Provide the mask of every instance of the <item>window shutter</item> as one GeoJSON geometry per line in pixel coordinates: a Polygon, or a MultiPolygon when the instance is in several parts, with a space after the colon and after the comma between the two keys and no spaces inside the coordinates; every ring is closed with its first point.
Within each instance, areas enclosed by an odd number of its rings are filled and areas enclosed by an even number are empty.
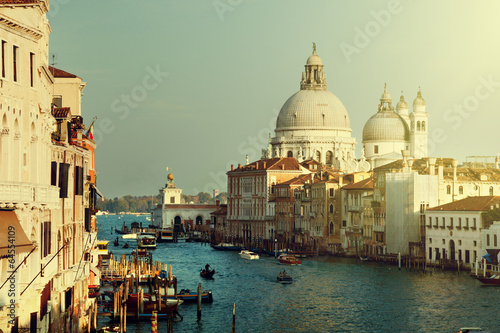
{"type": "Polygon", "coordinates": [[[68,178],[69,164],[64,163],[60,163],[59,166],[59,180],[60,194],[60,198],[67,198],[68,196],[68,178]]]}
{"type": "Polygon", "coordinates": [[[51,163],[51,185],[53,186],[57,186],[57,162],[53,161],[51,163]]]}

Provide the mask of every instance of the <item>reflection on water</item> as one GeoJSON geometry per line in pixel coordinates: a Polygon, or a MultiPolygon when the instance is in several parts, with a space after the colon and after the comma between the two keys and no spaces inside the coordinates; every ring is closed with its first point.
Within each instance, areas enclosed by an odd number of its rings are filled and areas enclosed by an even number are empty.
{"type": "MultiPolygon", "coordinates": [[[[198,283],[213,292],[214,303],[202,305],[202,319],[198,322],[196,316],[196,304],[184,304],[179,307],[184,321],[175,324],[174,332],[227,332],[231,330],[232,320],[232,304],[236,302],[236,332],[452,332],[462,326],[478,326],[496,333],[500,325],[498,306],[500,302],[500,288],[483,287],[466,273],[444,272],[437,271],[432,274],[399,270],[395,267],[343,258],[326,258],[304,259],[301,266],[280,266],[275,259],[263,256],[258,260],[244,260],[235,252],[219,252],[199,243],[159,243],[154,253],[154,259],[172,265],[174,273],[178,279],[178,288],[196,290],[198,283]],[[218,272],[213,280],[203,280],[199,275],[199,271],[207,262],[218,272]],[[276,283],[276,275],[285,268],[293,276],[294,282],[288,285],[276,283]]],[[[135,220],[147,224],[145,217],[125,216],[119,222],[116,216],[99,216],[99,239],[113,240],[118,235],[109,233],[112,225],[122,226],[124,220],[128,224],[135,220]]],[[[148,322],[139,323],[127,322],[127,332],[149,332],[150,326],[148,322]]],[[[131,249],[121,249],[122,241],[119,248],[110,244],[110,248],[115,254],[130,253],[135,242],[130,241],[131,249]]],[[[160,323],[158,332],[166,331],[166,327],[160,323]]],[[[105,324],[107,319],[101,318],[100,323],[105,324]]]]}

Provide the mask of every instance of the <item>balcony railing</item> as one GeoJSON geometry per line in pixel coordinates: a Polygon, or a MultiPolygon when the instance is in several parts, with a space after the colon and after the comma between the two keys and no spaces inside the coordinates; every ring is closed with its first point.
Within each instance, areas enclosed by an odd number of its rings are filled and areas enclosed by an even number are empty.
{"type": "Polygon", "coordinates": [[[35,204],[44,205],[59,205],[59,188],[55,186],[44,185],[40,185],[29,183],[0,181],[0,206],[9,207],[13,207],[17,205],[27,204],[37,205],[35,204]]]}

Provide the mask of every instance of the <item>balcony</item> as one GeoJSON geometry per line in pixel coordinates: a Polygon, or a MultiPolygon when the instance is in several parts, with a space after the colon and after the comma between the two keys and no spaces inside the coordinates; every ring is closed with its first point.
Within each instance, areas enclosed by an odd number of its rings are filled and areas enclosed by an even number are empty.
{"type": "Polygon", "coordinates": [[[363,211],[363,206],[355,205],[349,205],[348,208],[349,211],[357,211],[355,212],[363,211]]]}
{"type": "Polygon", "coordinates": [[[55,206],[59,206],[59,188],[55,186],[45,185],[38,185],[30,183],[18,182],[12,182],[0,181],[0,208],[14,208],[22,206],[20,205],[37,206],[42,206],[46,205],[55,206]]]}

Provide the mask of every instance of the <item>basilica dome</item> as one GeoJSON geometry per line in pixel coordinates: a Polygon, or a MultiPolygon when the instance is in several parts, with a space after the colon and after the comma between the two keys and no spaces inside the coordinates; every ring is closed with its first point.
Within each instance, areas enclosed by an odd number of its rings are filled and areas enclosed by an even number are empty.
{"type": "Polygon", "coordinates": [[[368,120],[363,129],[363,142],[370,141],[410,141],[409,129],[402,117],[397,114],[393,111],[379,111],[368,120]]]}
{"type": "MultiPolygon", "coordinates": [[[[380,142],[389,141],[410,141],[410,133],[409,128],[406,122],[399,114],[395,113],[391,103],[392,99],[390,95],[387,91],[387,85],[385,85],[383,93],[380,100],[381,101],[378,112],[371,117],[366,123],[363,129],[363,142],[374,141],[380,142]]],[[[403,99],[402,101],[406,104],[403,99]]]]}
{"type": "Polygon", "coordinates": [[[301,90],[289,98],[282,107],[277,118],[276,130],[297,129],[338,129],[351,131],[349,117],[346,109],[341,101],[333,94],[326,90],[301,90]]]}

